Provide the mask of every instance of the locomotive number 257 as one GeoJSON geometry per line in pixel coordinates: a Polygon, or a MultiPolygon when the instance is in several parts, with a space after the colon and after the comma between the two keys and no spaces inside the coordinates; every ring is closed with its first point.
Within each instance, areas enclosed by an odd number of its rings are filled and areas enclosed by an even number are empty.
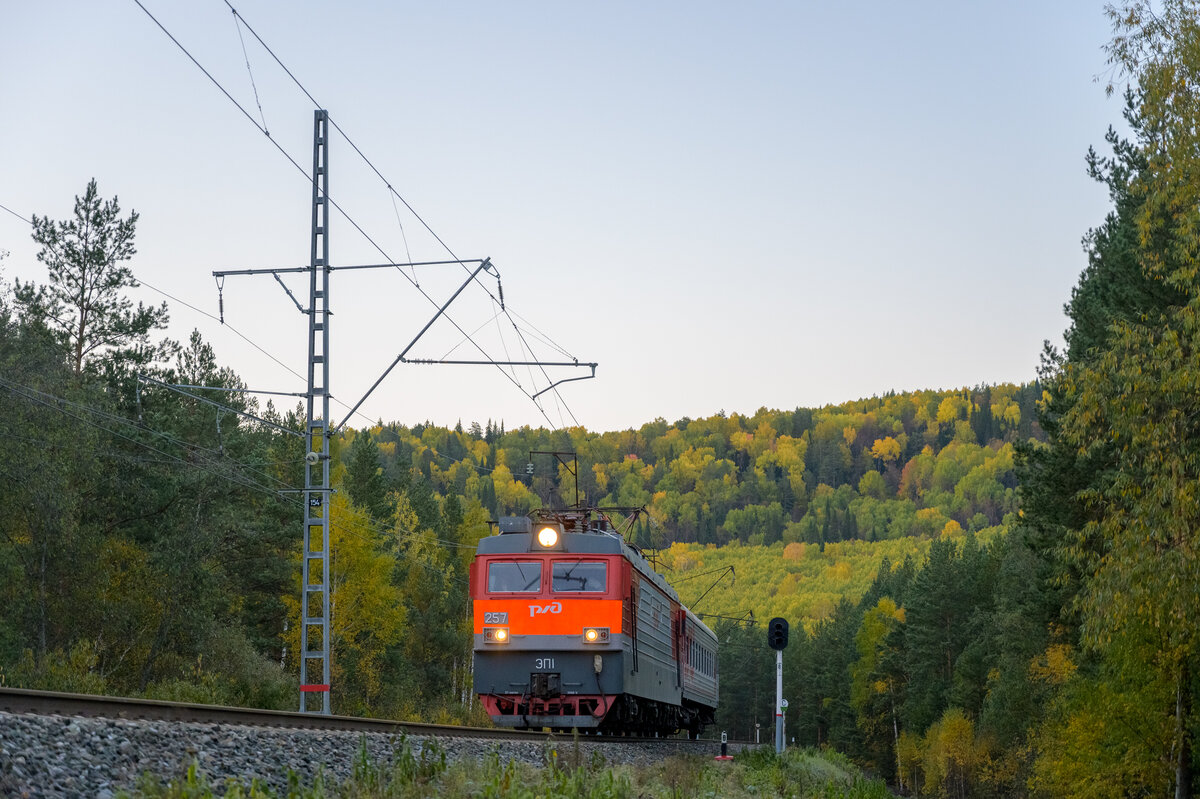
{"type": "Polygon", "coordinates": [[[484,624],[504,624],[508,622],[508,612],[484,612],[484,624]]]}

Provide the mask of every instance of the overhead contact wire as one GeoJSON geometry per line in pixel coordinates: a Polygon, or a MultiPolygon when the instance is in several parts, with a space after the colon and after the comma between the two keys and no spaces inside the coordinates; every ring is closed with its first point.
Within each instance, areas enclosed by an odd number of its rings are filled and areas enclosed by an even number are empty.
{"type": "MultiPolygon", "coordinates": [[[[134,278],[139,286],[144,286],[173,301],[178,303],[211,320],[219,323],[230,330],[245,342],[299,379],[304,380],[304,376],[255,342],[233,325],[222,321],[210,313],[139,278],[134,278]]],[[[32,226],[32,221],[1,204],[0,210],[4,210],[26,224],[32,226]]],[[[350,411],[350,405],[331,395],[330,399],[346,409],[350,411]]],[[[357,415],[369,423],[374,422],[361,411],[357,415]]]]}
{"type": "Polygon", "coordinates": [[[395,192],[390,190],[393,188],[389,185],[389,195],[399,229],[401,233],[403,244],[405,249],[406,257],[412,271],[413,280],[414,284],[419,286],[419,282],[415,270],[416,266],[411,266],[413,260],[403,223],[397,206],[395,200],[395,192]]]}
{"type": "MultiPolygon", "coordinates": [[[[408,202],[403,196],[398,193],[387,179],[374,164],[362,151],[334,119],[330,116],[329,120],[332,125],[351,147],[385,185],[395,198],[400,200],[426,230],[446,251],[454,260],[461,260],[448,244],[441,238],[415,209],[408,202]]],[[[230,9],[241,21],[285,73],[317,109],[322,106],[315,98],[257,33],[254,29],[236,10],[228,0],[223,0],[230,9]]],[[[337,204],[333,203],[338,209],[351,223],[390,262],[392,258],[377,245],[337,204]]],[[[514,384],[537,406],[546,420],[553,428],[553,424],[532,395],[523,388],[518,381],[513,380],[514,384]]],[[[476,274],[473,279],[493,301],[497,301],[495,297],[487,287],[476,274]]],[[[437,303],[423,291],[414,279],[409,280],[436,307],[437,303]]],[[[472,340],[478,350],[489,360],[493,360],[482,347],[472,340]]],[[[454,320],[447,315],[447,319],[462,333],[464,332],[454,320]]],[[[558,396],[559,400],[566,404],[557,388],[553,388],[554,393],[558,396]]],[[[574,359],[557,345],[551,345],[556,349],[574,359]]],[[[542,366],[543,373],[546,377],[549,384],[553,383],[542,366]]],[[[567,409],[574,421],[575,418],[568,405],[567,409]]],[[[461,268],[468,269],[464,263],[461,268]]],[[[403,226],[401,225],[402,234],[403,236],[403,226]]],[[[500,307],[505,308],[502,302],[500,307]]],[[[504,374],[502,367],[501,373],[504,374]]],[[[532,358],[532,349],[530,352],[532,358]]],[[[407,241],[405,236],[406,247],[407,241]]]]}
{"type": "MultiPolygon", "coordinates": [[[[192,62],[239,110],[254,127],[264,134],[287,160],[308,180],[309,176],[302,166],[277,142],[268,133],[246,110],[195,58],[162,24],[145,6],[140,0],[133,0],[155,24],[192,62]]],[[[378,251],[390,262],[393,260],[379,244],[330,196],[326,194],[325,199],[378,251]]],[[[315,105],[319,105],[311,95],[262,40],[248,23],[245,23],[247,28],[315,105]]],[[[554,425],[539,403],[519,382],[508,376],[497,363],[497,368],[524,394],[532,401],[553,429],[554,425]]],[[[382,176],[332,119],[331,122],[337,130],[382,179],[382,176]]],[[[430,303],[437,307],[438,303],[406,274],[399,270],[430,303]]],[[[477,342],[472,339],[472,343],[487,360],[495,361],[477,342]]],[[[453,318],[445,313],[445,318],[462,334],[466,333],[453,318]]],[[[398,192],[397,197],[425,224],[398,192]]],[[[449,247],[430,231],[447,250],[453,254],[449,247]]],[[[236,14],[236,10],[225,0],[230,9],[236,14]]]]}
{"type": "MultiPolygon", "coordinates": [[[[59,412],[68,417],[138,446],[148,449],[168,459],[162,464],[180,464],[197,468],[206,473],[245,488],[268,494],[285,504],[299,506],[303,504],[301,500],[292,500],[279,494],[278,490],[241,476],[225,474],[189,461],[81,416],[67,411],[66,405],[152,433],[188,450],[215,454],[215,450],[183,441],[168,434],[140,425],[133,421],[87,405],[69,400],[1,378],[0,383],[4,384],[10,393],[42,406],[59,412]]],[[[228,462],[259,474],[280,484],[287,490],[299,490],[282,480],[226,456],[222,456],[221,463],[228,462]]],[[[433,536],[432,541],[443,546],[474,550],[473,546],[438,538],[433,536]]],[[[362,540],[368,540],[342,524],[332,523],[333,527],[362,540]]],[[[407,537],[417,537],[423,533],[397,525],[396,529],[407,537]]],[[[365,526],[371,531],[384,535],[391,532],[369,521],[365,526]]],[[[118,458],[117,453],[106,453],[118,458]]]]}
{"type": "MultiPolygon", "coordinates": [[[[329,121],[356,153],[386,186],[391,193],[397,198],[425,229],[454,259],[459,260],[457,256],[449,246],[432,228],[424,219],[392,185],[374,164],[337,123],[331,116],[329,121]]],[[[257,33],[253,27],[236,10],[228,0],[223,0],[226,4],[245,26],[277,64],[317,109],[323,107],[316,99],[257,33]]],[[[475,280],[490,296],[490,290],[476,276],[475,280]]]]}
{"type": "Polygon", "coordinates": [[[267,126],[261,102],[253,75],[241,28],[240,17],[234,9],[233,18],[241,46],[255,99],[260,115],[264,132],[267,133],[267,126]]]}
{"type": "MultiPolygon", "coordinates": [[[[138,284],[154,291],[165,297],[178,303],[213,321],[219,321],[215,316],[139,278],[138,284]]],[[[305,379],[300,374],[252,340],[231,324],[223,323],[229,329],[257,350],[300,379],[305,379]]],[[[447,462],[460,464],[482,473],[491,473],[492,469],[441,453],[430,447],[431,452],[437,457],[447,462]]],[[[26,224],[31,225],[31,221],[1,203],[0,209],[12,215],[26,224]]],[[[360,411],[355,414],[372,426],[375,422],[360,411]]],[[[350,406],[335,397],[330,399],[350,411],[350,406]]],[[[174,439],[175,443],[192,447],[197,446],[174,439]]],[[[498,320],[500,313],[496,313],[492,320],[498,320]]],[[[113,417],[125,421],[119,417],[113,417]]],[[[157,432],[147,428],[151,432],[157,432]]]]}

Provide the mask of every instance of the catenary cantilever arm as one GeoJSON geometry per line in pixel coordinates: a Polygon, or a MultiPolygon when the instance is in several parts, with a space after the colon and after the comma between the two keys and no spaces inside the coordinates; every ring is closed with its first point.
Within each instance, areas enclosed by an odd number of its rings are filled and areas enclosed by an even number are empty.
{"type": "Polygon", "coordinates": [[[595,377],[597,364],[592,363],[588,364],[575,364],[581,366],[591,366],[591,374],[585,376],[561,379],[552,383],[545,388],[531,395],[531,399],[535,399],[539,396],[567,382],[577,381],[591,379],[595,377]]]}
{"type": "Polygon", "coordinates": [[[490,272],[492,268],[490,258],[485,258],[448,300],[439,308],[437,312],[389,366],[364,395],[351,409],[343,421],[329,431],[331,436],[341,430],[358,409],[398,364],[402,362],[405,356],[417,342],[444,313],[449,306],[476,277],[480,272],[486,270],[490,272]]]}

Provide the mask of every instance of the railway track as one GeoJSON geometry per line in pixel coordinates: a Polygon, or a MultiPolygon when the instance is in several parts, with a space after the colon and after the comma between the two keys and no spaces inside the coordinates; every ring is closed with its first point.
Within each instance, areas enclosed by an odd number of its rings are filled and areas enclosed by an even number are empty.
{"type": "Polygon", "coordinates": [[[42,715],[77,716],[112,719],[169,721],[314,730],[330,730],[432,737],[503,738],[532,741],[545,740],[550,736],[539,732],[467,727],[330,715],[220,706],[131,698],[112,697],[8,688],[0,688],[0,712],[42,715]]]}
{"type": "Polygon", "coordinates": [[[308,786],[319,775],[335,783],[350,778],[364,757],[386,769],[404,758],[450,762],[480,762],[491,757],[532,764],[656,763],[675,755],[715,756],[721,750],[717,741],[680,738],[626,738],[607,735],[571,735],[306,714],[195,704],[0,688],[0,797],[110,797],[150,776],[156,780],[178,779],[193,767],[214,782],[255,780],[281,794],[293,780],[308,786]]]}
{"type": "MultiPolygon", "coordinates": [[[[632,738],[613,736],[577,736],[495,728],[477,728],[203,705],[197,704],[0,688],[0,796],[42,797],[93,796],[108,799],[151,775],[154,780],[178,779],[193,767],[217,784],[231,778],[246,786],[251,779],[282,794],[293,780],[302,785],[311,784],[318,774],[335,783],[349,778],[365,756],[384,769],[404,758],[476,763],[490,757],[533,764],[650,764],[681,754],[714,756],[721,751],[717,741],[680,738],[632,738]]],[[[743,746],[731,744],[730,752],[743,746]]]]}
{"type": "MultiPolygon", "coordinates": [[[[466,738],[541,742],[572,737],[558,733],[409,722],[379,719],[221,706],[132,698],[112,697],[0,687],[0,712],[41,715],[76,716],[134,721],[145,720],[282,728],[304,730],[329,730],[441,738],[466,738]]],[[[715,744],[712,740],[691,741],[686,738],[649,738],[603,735],[587,735],[582,740],[632,745],[669,742],[705,752],[715,744]]]]}

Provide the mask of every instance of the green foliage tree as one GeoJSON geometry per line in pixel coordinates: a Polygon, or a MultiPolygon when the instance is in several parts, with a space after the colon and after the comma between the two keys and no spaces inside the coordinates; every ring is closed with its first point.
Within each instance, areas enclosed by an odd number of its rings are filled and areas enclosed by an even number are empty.
{"type": "Polygon", "coordinates": [[[380,462],[378,449],[370,431],[366,430],[356,434],[350,446],[343,483],[353,503],[366,510],[375,523],[384,526],[390,526],[392,520],[387,488],[380,462]]]}
{"type": "Polygon", "coordinates": [[[100,464],[94,457],[75,457],[75,452],[91,452],[97,445],[97,432],[73,411],[60,411],[57,401],[72,402],[87,398],[83,388],[75,384],[54,335],[37,316],[18,320],[4,319],[0,345],[0,411],[7,429],[10,447],[0,469],[8,489],[4,517],[0,524],[5,544],[3,562],[16,572],[13,581],[4,583],[7,601],[2,612],[7,619],[10,657],[23,645],[32,649],[39,663],[51,650],[69,647],[71,636],[67,622],[87,593],[85,585],[98,548],[84,521],[86,499],[95,483],[100,464]]]}
{"type": "Polygon", "coordinates": [[[714,629],[720,643],[718,651],[722,698],[717,711],[717,727],[730,732],[730,736],[744,740],[755,740],[756,734],[766,736],[761,740],[770,740],[774,733],[774,651],[767,648],[764,627],[726,619],[715,622],[714,629]]]}
{"type": "Polygon", "coordinates": [[[969,591],[971,587],[964,578],[966,573],[955,541],[943,538],[932,542],[925,564],[915,577],[907,595],[905,634],[907,649],[906,665],[908,689],[900,713],[906,727],[915,730],[926,730],[949,705],[957,661],[967,644],[967,625],[971,610],[969,591]]]}
{"type": "MultiPolygon", "coordinates": [[[[332,680],[336,686],[332,698],[336,712],[351,715],[375,715],[381,712],[389,675],[384,672],[388,648],[399,642],[406,622],[406,614],[400,590],[392,579],[396,566],[394,550],[385,545],[387,532],[374,525],[367,511],[353,506],[344,494],[334,493],[329,501],[331,566],[330,574],[331,614],[330,652],[332,680]]],[[[287,638],[289,652],[299,653],[301,619],[300,592],[297,585],[286,597],[290,620],[287,638]]]]}
{"type": "Polygon", "coordinates": [[[1197,80],[1200,75],[1200,6],[1186,0],[1171,0],[1160,5],[1138,2],[1109,10],[1116,34],[1108,48],[1116,79],[1129,79],[1125,113],[1135,136],[1130,142],[1108,133],[1115,155],[1104,160],[1089,152],[1089,168],[1109,186],[1115,209],[1089,237],[1089,265],[1072,297],[1066,354],[1048,353],[1049,394],[1041,415],[1050,445],[1026,452],[1023,479],[1028,537],[1056,575],[1064,621],[1084,644],[1081,671],[1061,689],[1040,734],[1058,745],[1041,750],[1035,772],[1060,795],[1112,795],[1136,785],[1149,792],[1190,796],[1193,789],[1196,682],[1190,666],[1197,654],[1194,624],[1193,590],[1178,590],[1182,580],[1194,585],[1196,430],[1192,428],[1198,247],[1196,198],[1197,80]],[[1123,725],[1108,725],[1099,736],[1083,737],[1092,712],[1075,698],[1084,686],[1105,699],[1105,714],[1112,718],[1143,716],[1142,733],[1132,737],[1123,725]],[[1169,774],[1154,765],[1170,763],[1169,774]]]}
{"type": "Polygon", "coordinates": [[[149,333],[166,325],[168,314],[166,303],[156,308],[139,303],[136,308],[123,291],[139,286],[130,268],[123,264],[135,254],[134,239],[138,215],[135,211],[122,220],[117,198],[102,202],[95,179],[90,180],[82,197],[76,195],[73,219],[58,221],[33,215],[33,238],[41,247],[37,257],[48,267],[49,283],[44,286],[15,282],[16,300],[40,318],[68,344],[71,366],[76,375],[82,372],[86,360],[96,352],[108,348],[124,349],[123,357],[145,364],[162,354],[149,346],[149,333]]]}
{"type": "Polygon", "coordinates": [[[900,628],[905,623],[905,611],[892,597],[884,596],[870,609],[866,610],[855,638],[855,646],[859,657],[850,667],[851,699],[869,756],[881,773],[900,779],[899,789],[904,790],[898,759],[900,727],[898,708],[903,700],[904,681],[900,628]]]}
{"type": "MultiPolygon", "coordinates": [[[[133,305],[122,293],[137,284],[127,266],[136,214],[122,221],[115,203],[101,204],[93,183],[77,204],[75,221],[57,224],[38,218],[35,233],[52,275],[48,286],[21,285],[1,304],[4,332],[0,337],[1,406],[15,444],[5,465],[11,511],[0,523],[0,568],[13,568],[3,586],[5,605],[0,614],[0,662],[13,682],[44,687],[65,686],[227,702],[279,703],[280,673],[261,649],[278,645],[288,561],[278,539],[280,504],[273,489],[256,481],[283,479],[266,473],[275,436],[168,392],[146,390],[137,402],[126,377],[143,370],[169,381],[241,388],[234,374],[218,367],[210,347],[195,335],[172,370],[153,360],[177,349],[170,341],[151,346],[147,336],[166,315],[133,305]]],[[[212,395],[244,410],[241,397],[212,395]]]]}

